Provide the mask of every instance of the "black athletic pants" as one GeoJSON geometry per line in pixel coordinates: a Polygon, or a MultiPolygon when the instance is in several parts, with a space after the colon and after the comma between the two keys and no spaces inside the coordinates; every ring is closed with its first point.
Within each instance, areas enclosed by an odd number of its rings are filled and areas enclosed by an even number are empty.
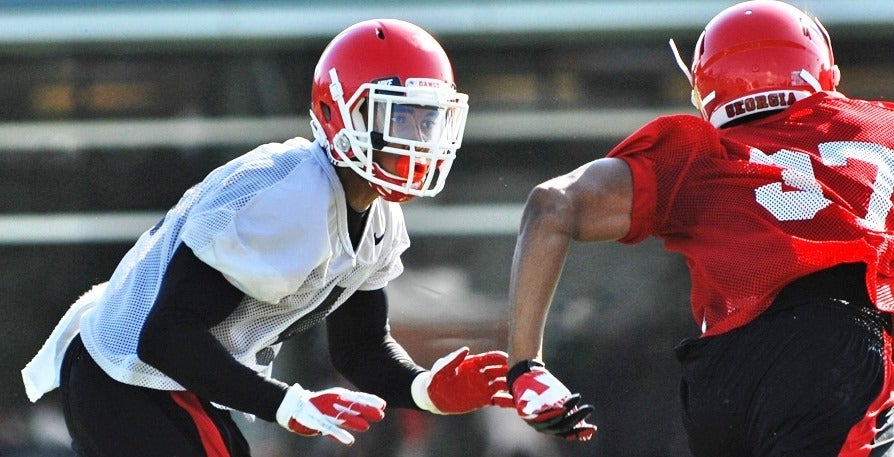
{"type": "MultiPolygon", "coordinates": [[[[875,310],[865,296],[865,287],[858,293],[823,290],[839,279],[820,276],[789,286],[767,311],[749,324],[720,335],[683,341],[676,349],[682,365],[681,386],[682,415],[692,454],[696,457],[892,457],[894,453],[891,443],[893,424],[890,415],[892,361],[889,317],[875,310]]],[[[857,279],[861,287],[863,279],[858,273],[857,279]]]]}
{"type": "Polygon", "coordinates": [[[155,390],[123,384],[107,376],[85,349],[78,336],[67,350],[61,373],[61,390],[65,420],[72,438],[72,448],[81,457],[107,457],[111,456],[134,457],[242,457],[250,455],[248,443],[227,411],[219,409],[190,393],[155,390]]]}

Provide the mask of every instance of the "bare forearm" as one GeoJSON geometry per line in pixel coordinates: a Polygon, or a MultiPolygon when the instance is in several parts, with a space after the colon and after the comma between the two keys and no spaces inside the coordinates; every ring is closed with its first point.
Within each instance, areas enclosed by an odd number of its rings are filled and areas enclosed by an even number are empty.
{"type": "Polygon", "coordinates": [[[509,297],[510,301],[510,311],[508,353],[510,366],[521,360],[540,358],[545,325],[549,308],[563,268],[571,237],[563,227],[562,212],[558,198],[546,190],[535,190],[529,199],[523,217],[512,266],[509,297]]]}
{"type": "Polygon", "coordinates": [[[629,169],[625,163],[616,159],[599,159],[537,186],[530,194],[523,215],[512,266],[509,296],[510,302],[510,331],[508,347],[510,366],[521,360],[541,357],[541,349],[547,314],[562,271],[571,241],[595,242],[618,239],[629,231],[632,202],[632,184],[629,169]]]}

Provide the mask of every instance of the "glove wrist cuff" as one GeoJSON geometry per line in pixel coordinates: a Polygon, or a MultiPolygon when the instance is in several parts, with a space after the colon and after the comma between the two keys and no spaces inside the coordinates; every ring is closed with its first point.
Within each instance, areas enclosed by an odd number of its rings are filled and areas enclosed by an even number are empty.
{"type": "Polygon", "coordinates": [[[278,424],[290,430],[289,423],[297,408],[298,409],[306,402],[305,393],[306,391],[297,384],[295,384],[287,389],[285,395],[276,412],[276,420],[278,424]]]}
{"type": "Polygon", "coordinates": [[[415,403],[420,409],[431,412],[435,414],[444,414],[435,406],[430,397],[428,390],[433,374],[431,371],[424,371],[415,377],[411,385],[411,394],[415,403]]]}
{"type": "Polygon", "coordinates": [[[533,367],[543,368],[545,367],[544,363],[538,360],[532,359],[528,359],[519,362],[514,365],[508,370],[507,377],[507,383],[510,393],[515,380],[523,374],[532,371],[533,367]]]}

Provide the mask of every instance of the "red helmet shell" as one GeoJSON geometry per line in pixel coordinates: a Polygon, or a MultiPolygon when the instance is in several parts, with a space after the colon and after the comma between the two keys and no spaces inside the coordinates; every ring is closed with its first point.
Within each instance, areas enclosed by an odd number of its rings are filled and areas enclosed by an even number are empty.
{"type": "Polygon", "coordinates": [[[839,79],[828,34],[820,23],[800,10],[784,2],[773,0],[755,0],[737,4],[722,11],[709,22],[696,44],[691,71],[694,91],[693,98],[705,118],[718,126],[740,117],[762,111],[782,109],[792,102],[820,90],[834,90],[839,79]]]}
{"type": "MultiPolygon", "coordinates": [[[[346,100],[350,99],[362,84],[394,77],[402,85],[410,78],[425,78],[439,80],[454,85],[454,73],[449,59],[442,47],[429,33],[414,24],[394,19],[377,19],[358,23],[348,28],[335,37],[322,53],[314,73],[311,96],[312,104],[311,110],[320,123],[327,139],[331,144],[338,133],[345,127],[330,89],[331,79],[330,70],[335,68],[346,100]]],[[[353,112],[357,106],[348,106],[349,110],[353,112]]],[[[330,146],[330,155],[334,154],[334,148],[330,146]]],[[[355,105],[363,102],[361,97],[355,105]]],[[[332,160],[341,160],[337,156],[332,160]]]]}

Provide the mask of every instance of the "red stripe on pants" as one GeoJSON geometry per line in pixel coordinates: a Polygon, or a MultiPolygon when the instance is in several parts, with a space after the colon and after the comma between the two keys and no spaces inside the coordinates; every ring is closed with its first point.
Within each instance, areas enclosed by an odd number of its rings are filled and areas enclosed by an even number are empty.
{"type": "Polygon", "coordinates": [[[207,414],[196,396],[190,392],[184,391],[175,391],[170,393],[174,401],[190,414],[195,424],[207,457],[230,457],[230,454],[216,425],[207,414]]]}

